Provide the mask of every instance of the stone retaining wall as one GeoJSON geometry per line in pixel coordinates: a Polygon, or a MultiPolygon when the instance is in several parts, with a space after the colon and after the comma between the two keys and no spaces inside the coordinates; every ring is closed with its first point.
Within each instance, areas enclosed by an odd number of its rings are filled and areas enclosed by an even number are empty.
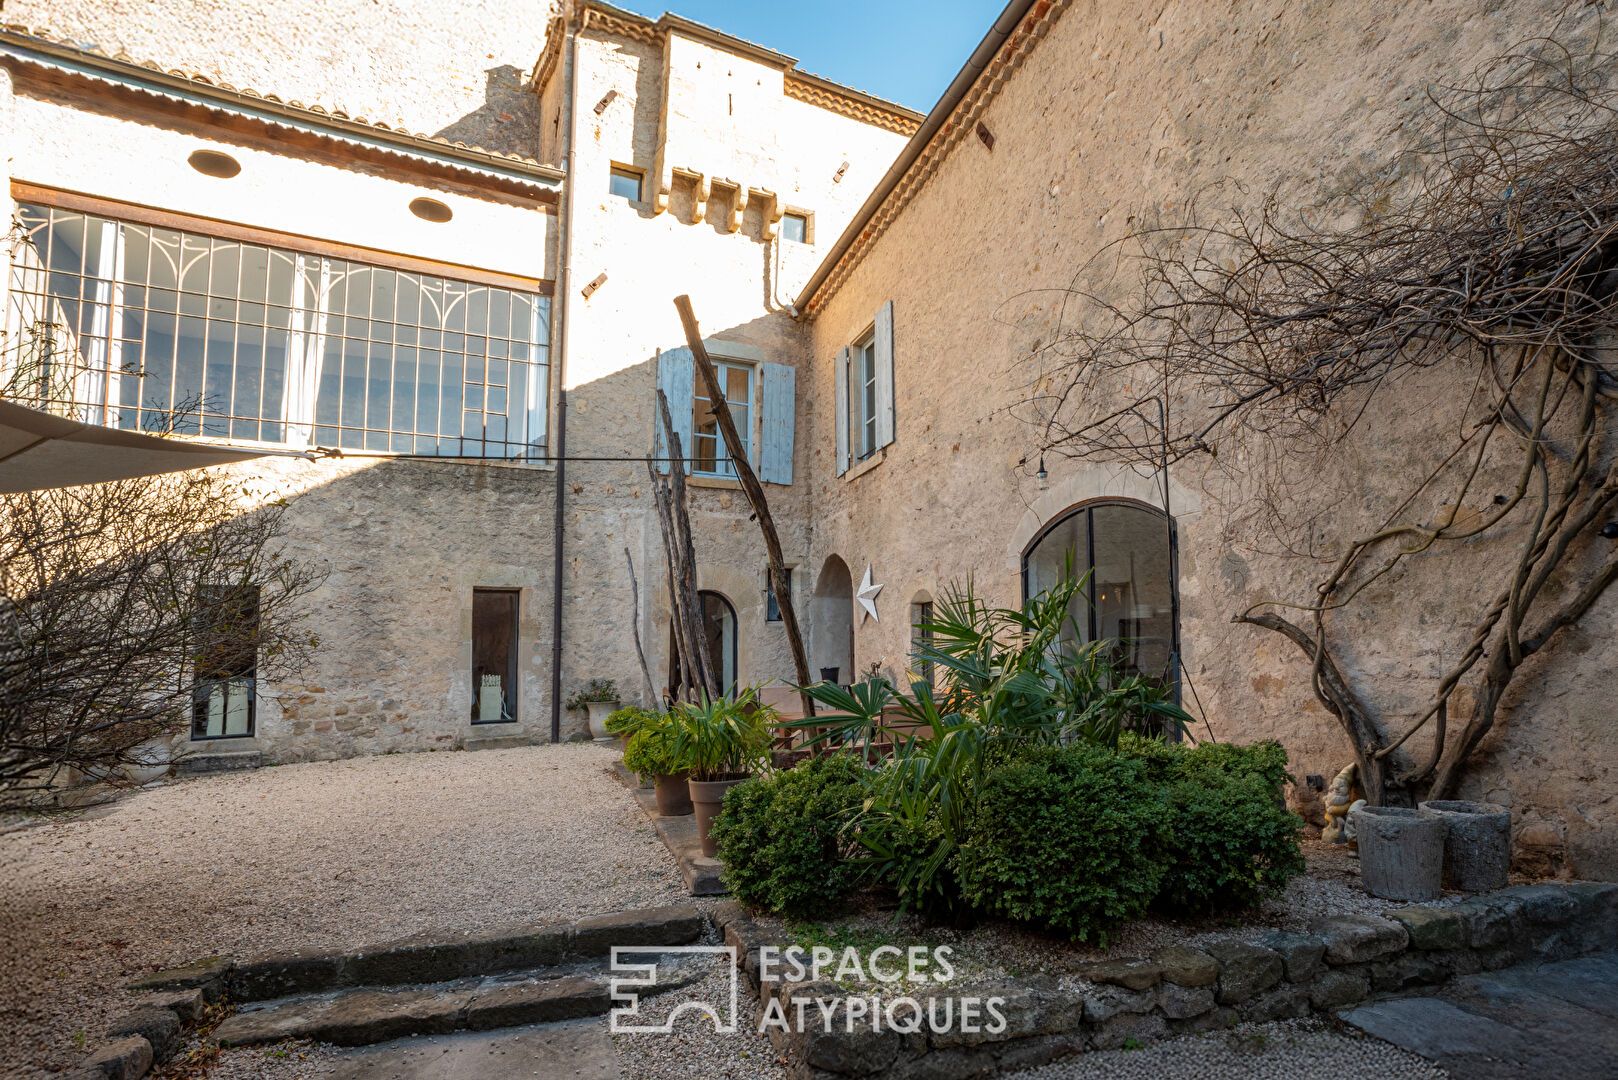
{"type": "MultiPolygon", "coordinates": [[[[867,1076],[945,1080],[1021,1068],[1089,1050],[1111,1049],[1248,1022],[1326,1014],[1373,996],[1530,961],[1564,959],[1618,944],[1618,883],[1523,885],[1444,907],[1411,907],[1390,912],[1388,918],[1333,916],[1318,919],[1307,934],[1270,931],[1255,941],[1234,938],[1158,950],[1150,958],[1113,960],[1087,966],[1076,981],[1044,976],[938,987],[927,994],[911,994],[925,1010],[943,1010],[945,999],[1002,997],[1003,1032],[968,1031],[954,1014],[941,1032],[904,1033],[847,1007],[854,994],[832,982],[760,981],[759,951],[764,945],[784,948],[732,901],[718,906],[712,916],[745,960],[746,980],[763,1003],[777,997],[792,1021],[799,1001],[814,1002],[803,1030],[770,1030],[777,1050],[790,1056],[792,1076],[804,1080],[867,1076]],[[820,1020],[832,1008],[829,1031],[820,1020]]],[[[881,985],[872,989],[891,1002],[904,991],[881,985]]]]}

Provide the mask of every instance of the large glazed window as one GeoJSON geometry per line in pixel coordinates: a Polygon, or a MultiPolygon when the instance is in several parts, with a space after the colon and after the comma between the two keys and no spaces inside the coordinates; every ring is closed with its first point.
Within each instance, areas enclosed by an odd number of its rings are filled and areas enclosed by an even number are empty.
{"type": "Polygon", "coordinates": [[[373,452],[511,458],[543,454],[548,358],[548,299],[541,295],[24,203],[18,207],[21,238],[13,242],[7,347],[0,364],[4,395],[93,423],[129,429],[373,452]]]}
{"type": "Polygon", "coordinates": [[[1177,648],[1177,634],[1173,559],[1168,524],[1163,514],[1142,504],[1102,502],[1080,506],[1051,522],[1026,550],[1023,559],[1023,587],[1025,599],[1047,591],[1059,582],[1070,560],[1075,576],[1094,571],[1083,593],[1075,597],[1071,610],[1073,631],[1084,641],[1110,640],[1116,643],[1116,656],[1126,671],[1173,678],[1173,661],[1177,648]]]}
{"type": "MultiPolygon", "coordinates": [[[[736,476],[735,468],[717,423],[717,416],[710,399],[699,384],[693,392],[693,423],[692,470],[699,474],[714,476],[736,476]]],[[[714,361],[714,368],[746,455],[751,453],[751,435],[752,369],[751,365],[714,361]]]]}

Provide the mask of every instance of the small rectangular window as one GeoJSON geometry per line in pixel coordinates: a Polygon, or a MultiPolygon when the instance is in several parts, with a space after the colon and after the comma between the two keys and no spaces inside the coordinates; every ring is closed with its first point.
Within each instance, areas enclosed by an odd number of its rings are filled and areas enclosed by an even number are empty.
{"type": "Polygon", "coordinates": [[[255,727],[256,652],[259,626],[259,588],[251,585],[205,586],[198,593],[197,616],[198,644],[194,657],[195,679],[193,687],[193,739],[252,737],[255,727]]]}
{"type": "MultiPolygon", "coordinates": [[[[766,622],[783,622],[776,592],[773,583],[773,576],[767,576],[766,597],[767,606],[766,615],[766,622]]],[[[790,568],[787,572],[787,596],[790,601],[792,593],[790,568]]]]}
{"type": "MultiPolygon", "coordinates": [[[[925,645],[930,648],[934,642],[934,630],[932,625],[934,618],[934,604],[931,600],[911,603],[912,647],[925,645]]],[[[922,681],[932,685],[935,679],[935,663],[930,659],[919,659],[916,665],[916,670],[922,681]]]]}
{"type": "MultiPolygon", "coordinates": [[[[730,477],[737,475],[717,422],[717,416],[699,379],[694,385],[693,400],[692,472],[699,474],[730,477]]],[[[745,454],[750,456],[752,423],[753,369],[750,365],[715,361],[714,366],[745,454]]]]}
{"type": "Polygon", "coordinates": [[[851,361],[852,369],[849,390],[848,414],[851,421],[851,443],[854,460],[861,461],[870,457],[878,447],[876,435],[877,412],[876,357],[874,333],[867,336],[853,346],[851,361]]]}
{"type": "Polygon", "coordinates": [[[471,722],[475,724],[510,723],[517,721],[517,651],[519,631],[519,591],[507,589],[473,589],[472,694],[471,722]]]}
{"type": "Polygon", "coordinates": [[[610,169],[609,194],[634,202],[642,201],[642,174],[637,170],[620,166],[615,166],[610,169]]]}
{"type": "Polygon", "coordinates": [[[800,213],[787,213],[782,217],[781,228],[781,235],[783,239],[798,243],[808,243],[808,216],[800,213]]]}

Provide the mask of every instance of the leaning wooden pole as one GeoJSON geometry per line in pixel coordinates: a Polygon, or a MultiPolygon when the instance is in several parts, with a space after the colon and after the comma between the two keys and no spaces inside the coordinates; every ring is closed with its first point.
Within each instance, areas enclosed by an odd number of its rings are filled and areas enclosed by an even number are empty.
{"type": "Polygon", "coordinates": [[[648,465],[668,571],[671,620],[671,638],[675,654],[676,669],[680,674],[680,679],[670,687],[675,700],[692,700],[697,684],[696,669],[693,665],[691,640],[689,636],[683,599],[681,560],[677,548],[672,520],[671,499],[667,482],[657,474],[656,465],[649,461],[648,465]]]}
{"type": "Polygon", "coordinates": [[[657,699],[655,685],[652,679],[639,632],[640,620],[638,589],[638,583],[630,550],[626,545],[624,552],[628,569],[632,593],[632,623],[633,639],[647,694],[646,704],[648,708],[657,708],[657,699]]]}
{"type": "MultiPolygon", "coordinates": [[[[688,294],[674,299],[696,367],[709,399],[733,466],[756,516],[768,554],[772,584],[794,662],[799,688],[808,687],[811,681],[807,657],[796,616],[789,578],[778,534],[761,484],[753,470],[738,433],[715,369],[704,345],[688,294]]],[[[814,715],[813,699],[800,688],[800,697],[806,715],[814,715]]]]}
{"type": "Polygon", "coordinates": [[[690,523],[685,475],[684,447],[673,425],[670,408],[665,394],[660,388],[657,392],[660,413],[669,444],[671,515],[675,529],[675,541],[681,564],[682,603],[685,609],[685,621],[697,661],[692,668],[711,697],[718,698],[724,691],[708,650],[701,624],[702,610],[698,592],[693,534],[690,523]]]}

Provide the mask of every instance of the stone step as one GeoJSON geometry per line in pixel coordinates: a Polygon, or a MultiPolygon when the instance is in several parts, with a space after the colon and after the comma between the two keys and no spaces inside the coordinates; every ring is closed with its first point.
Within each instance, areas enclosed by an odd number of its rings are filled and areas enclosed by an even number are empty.
{"type": "Polygon", "coordinates": [[[237,751],[231,752],[201,753],[183,757],[175,763],[175,771],[178,776],[189,777],[258,769],[263,765],[263,754],[257,751],[237,751]]]}
{"type": "Polygon", "coordinates": [[[702,929],[702,915],[693,905],[682,905],[622,912],[563,923],[508,928],[463,936],[431,932],[342,953],[306,950],[267,955],[237,963],[228,975],[229,994],[238,1002],[256,1002],[293,995],[306,995],[354,987],[380,987],[438,983],[463,978],[560,966],[578,958],[606,956],[612,946],[673,946],[695,942],[702,929]]]}
{"type": "MultiPolygon", "coordinates": [[[[412,1036],[441,1035],[461,1030],[487,1031],[603,1015],[611,1010],[610,975],[604,964],[576,968],[559,976],[555,971],[520,973],[412,987],[364,987],[324,994],[281,999],[248,1006],[221,1022],[212,1037],[225,1048],[306,1038],[341,1046],[364,1046],[412,1036]]],[[[712,956],[664,957],[657,962],[657,979],[650,987],[636,987],[638,995],[649,996],[687,985],[710,973],[712,956]]],[[[648,957],[634,956],[639,963],[657,952],[649,949],[648,957]]]]}
{"type": "Polygon", "coordinates": [[[466,738],[463,743],[463,749],[467,751],[509,749],[533,745],[534,740],[531,735],[517,734],[510,735],[475,737],[466,738]]]}

